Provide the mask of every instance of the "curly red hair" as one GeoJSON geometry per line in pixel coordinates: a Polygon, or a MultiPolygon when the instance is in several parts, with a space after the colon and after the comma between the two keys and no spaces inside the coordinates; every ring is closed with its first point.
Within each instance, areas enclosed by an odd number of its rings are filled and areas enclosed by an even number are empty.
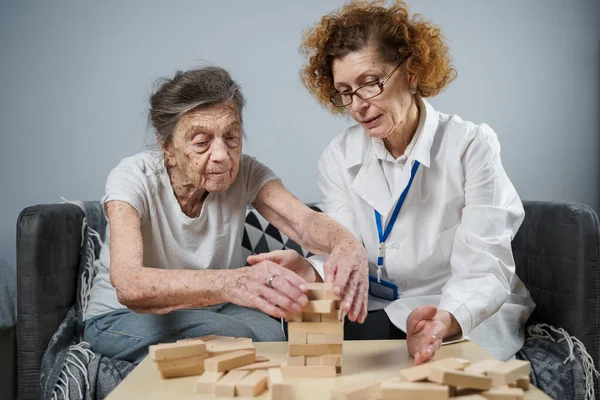
{"type": "Polygon", "coordinates": [[[448,48],[439,28],[432,23],[424,21],[418,13],[410,19],[407,5],[403,1],[398,0],[389,8],[384,7],[385,1],[377,1],[355,0],[336,11],[323,16],[319,22],[305,32],[300,50],[308,59],[308,63],[303,67],[300,73],[302,81],[309,91],[324,105],[334,112],[343,112],[343,108],[334,107],[329,101],[329,96],[335,92],[333,84],[332,63],[334,59],[362,49],[373,44],[384,62],[397,63],[406,59],[406,67],[408,72],[418,78],[417,93],[423,97],[435,96],[456,77],[456,70],[452,68],[448,48]]]}

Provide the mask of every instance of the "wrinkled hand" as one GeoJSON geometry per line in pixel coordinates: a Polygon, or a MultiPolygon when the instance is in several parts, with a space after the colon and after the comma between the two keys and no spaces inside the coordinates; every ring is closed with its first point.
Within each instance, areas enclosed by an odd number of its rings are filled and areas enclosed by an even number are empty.
{"type": "Polygon", "coordinates": [[[314,282],[321,279],[320,278],[317,273],[309,262],[297,252],[293,250],[277,250],[267,253],[263,253],[256,255],[252,255],[247,258],[248,264],[253,265],[265,260],[271,261],[289,270],[294,272],[301,277],[307,282],[314,282]]]}
{"type": "Polygon", "coordinates": [[[262,311],[277,318],[284,318],[287,311],[299,313],[309,300],[304,293],[307,289],[305,280],[295,273],[269,260],[263,260],[250,267],[240,268],[233,273],[228,286],[224,289],[229,291],[231,300],[236,304],[243,306],[257,308],[262,311]],[[268,279],[274,275],[271,286],[268,279]]]}
{"type": "Polygon", "coordinates": [[[367,253],[364,247],[356,240],[348,240],[335,247],[329,256],[324,266],[325,278],[325,282],[333,283],[333,292],[337,295],[343,295],[343,299],[341,305],[341,309],[347,313],[350,321],[357,321],[362,324],[367,317],[368,295],[369,282],[368,277],[368,266],[367,253]]]}
{"type": "Polygon", "coordinates": [[[424,363],[432,359],[436,352],[441,346],[443,339],[448,336],[460,333],[460,327],[454,317],[448,312],[444,310],[438,310],[436,306],[432,305],[417,307],[409,315],[407,319],[407,345],[409,354],[414,357],[417,365],[424,363]]]}

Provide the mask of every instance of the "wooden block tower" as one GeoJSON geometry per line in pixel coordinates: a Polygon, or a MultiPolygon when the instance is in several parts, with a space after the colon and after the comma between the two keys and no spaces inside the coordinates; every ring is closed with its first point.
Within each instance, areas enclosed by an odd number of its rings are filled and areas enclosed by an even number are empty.
{"type": "Polygon", "coordinates": [[[309,301],[301,313],[288,314],[288,349],[287,362],[281,367],[283,376],[296,377],[335,377],[337,373],[341,373],[343,337],[343,316],[340,307],[341,297],[334,295],[331,283],[309,283],[307,294],[309,301]]]}

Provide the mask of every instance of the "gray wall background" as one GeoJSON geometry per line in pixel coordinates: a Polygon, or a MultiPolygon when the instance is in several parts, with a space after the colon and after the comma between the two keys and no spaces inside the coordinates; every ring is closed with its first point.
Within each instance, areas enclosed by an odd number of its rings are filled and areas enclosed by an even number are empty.
{"type": "MultiPolygon", "coordinates": [[[[225,66],[242,85],[247,99],[245,152],[254,155],[280,175],[288,188],[306,203],[320,200],[315,182],[317,158],[333,136],[351,123],[345,118],[331,116],[310,97],[299,81],[298,72],[303,60],[298,50],[303,31],[323,14],[344,4],[342,0],[280,1],[274,0],[168,1],[22,1],[0,0],[0,116],[2,136],[0,147],[0,258],[15,264],[15,224],[19,212],[28,205],[59,202],[61,196],[70,199],[100,199],[107,174],[120,159],[144,149],[153,139],[146,125],[147,101],[156,78],[207,62],[225,66]]],[[[476,122],[487,122],[497,133],[503,146],[503,164],[523,200],[564,200],[584,202],[596,208],[600,206],[599,124],[600,98],[600,3],[596,0],[420,0],[410,0],[410,9],[439,24],[449,41],[458,76],[445,92],[430,101],[440,110],[476,122]]]]}

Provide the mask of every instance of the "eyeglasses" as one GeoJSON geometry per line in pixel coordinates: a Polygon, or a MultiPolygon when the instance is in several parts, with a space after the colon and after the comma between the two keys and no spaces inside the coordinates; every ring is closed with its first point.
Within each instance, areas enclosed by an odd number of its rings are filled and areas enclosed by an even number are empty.
{"type": "Polygon", "coordinates": [[[375,97],[381,94],[384,90],[384,86],[394,73],[402,64],[404,62],[400,62],[382,82],[376,81],[370,82],[357,88],[356,90],[349,92],[336,93],[330,96],[330,100],[335,107],[345,107],[351,104],[353,100],[353,94],[363,100],[367,100],[375,97]]]}

